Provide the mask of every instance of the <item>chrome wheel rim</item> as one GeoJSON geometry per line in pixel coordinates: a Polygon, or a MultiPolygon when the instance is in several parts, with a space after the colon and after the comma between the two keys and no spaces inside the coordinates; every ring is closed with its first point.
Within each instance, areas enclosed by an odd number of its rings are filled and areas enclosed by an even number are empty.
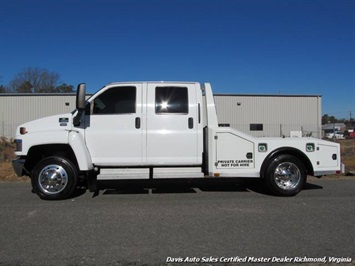
{"type": "Polygon", "coordinates": [[[274,178],[276,185],[280,188],[284,190],[291,190],[297,187],[301,181],[301,173],[298,167],[294,164],[290,162],[286,162],[279,164],[276,168],[274,174],[274,178]]]}
{"type": "Polygon", "coordinates": [[[48,194],[55,194],[59,193],[64,190],[67,185],[68,177],[68,175],[66,171],[62,166],[53,164],[47,166],[43,168],[38,177],[39,188],[45,193],[48,194]]]}

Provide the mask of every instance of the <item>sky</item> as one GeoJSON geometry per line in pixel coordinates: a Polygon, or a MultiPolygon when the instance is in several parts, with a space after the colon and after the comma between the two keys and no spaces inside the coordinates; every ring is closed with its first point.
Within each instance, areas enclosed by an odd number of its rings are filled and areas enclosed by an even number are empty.
{"type": "Polygon", "coordinates": [[[61,81],[76,87],[78,83],[85,82],[89,93],[95,92],[107,83],[119,81],[187,81],[210,82],[215,93],[238,94],[283,94],[322,95],[322,112],[340,118],[355,117],[355,0],[126,0],[0,0],[0,84],[7,85],[16,74],[28,67],[39,67],[60,74],[61,81]]]}

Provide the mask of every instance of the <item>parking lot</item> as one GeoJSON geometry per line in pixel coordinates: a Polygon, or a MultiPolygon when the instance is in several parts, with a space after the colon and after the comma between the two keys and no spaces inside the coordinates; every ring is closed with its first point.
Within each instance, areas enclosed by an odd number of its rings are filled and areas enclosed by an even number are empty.
{"type": "Polygon", "coordinates": [[[103,190],[97,195],[84,190],[76,197],[63,201],[43,201],[31,192],[30,183],[0,183],[0,265],[176,265],[187,258],[193,263],[215,265],[213,264],[239,265],[245,257],[251,262],[250,258],[258,259],[265,258],[270,261],[254,261],[259,262],[271,263],[272,258],[280,259],[295,258],[305,259],[326,257],[345,258],[355,259],[355,182],[353,178],[331,179],[319,179],[312,178],[301,193],[294,197],[286,198],[270,196],[256,182],[217,183],[188,185],[160,186],[147,189],[140,187],[122,187],[118,190],[103,190]]]}

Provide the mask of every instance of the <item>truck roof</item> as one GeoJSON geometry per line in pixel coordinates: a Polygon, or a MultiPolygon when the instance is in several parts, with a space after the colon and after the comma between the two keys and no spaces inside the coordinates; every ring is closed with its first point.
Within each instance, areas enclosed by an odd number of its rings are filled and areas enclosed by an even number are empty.
{"type": "Polygon", "coordinates": [[[154,83],[171,84],[200,84],[199,82],[187,81],[132,81],[128,82],[127,81],[123,82],[111,82],[106,85],[106,86],[111,85],[125,84],[140,83],[154,83]]]}

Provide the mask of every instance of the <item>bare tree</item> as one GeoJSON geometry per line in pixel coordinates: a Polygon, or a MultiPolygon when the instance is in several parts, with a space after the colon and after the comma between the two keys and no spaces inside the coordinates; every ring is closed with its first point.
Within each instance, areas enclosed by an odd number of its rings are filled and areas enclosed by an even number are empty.
{"type": "Polygon", "coordinates": [[[50,72],[46,69],[28,67],[21,72],[17,74],[14,78],[10,83],[10,89],[14,92],[42,93],[56,92],[56,86],[60,78],[59,74],[54,72],[50,72]]]}
{"type": "Polygon", "coordinates": [[[0,85],[0,93],[6,93],[7,92],[6,89],[3,85],[0,85]]]}
{"type": "Polygon", "coordinates": [[[0,85],[1,83],[0,88],[0,93],[6,93],[7,91],[6,87],[2,84],[2,76],[0,76],[0,85]]]}
{"type": "Polygon", "coordinates": [[[74,92],[74,88],[73,85],[69,85],[65,83],[63,83],[55,88],[56,92],[67,93],[74,92]]]}
{"type": "Polygon", "coordinates": [[[17,89],[17,92],[20,93],[31,93],[32,91],[33,86],[32,85],[29,81],[27,81],[23,82],[17,89]]]}

